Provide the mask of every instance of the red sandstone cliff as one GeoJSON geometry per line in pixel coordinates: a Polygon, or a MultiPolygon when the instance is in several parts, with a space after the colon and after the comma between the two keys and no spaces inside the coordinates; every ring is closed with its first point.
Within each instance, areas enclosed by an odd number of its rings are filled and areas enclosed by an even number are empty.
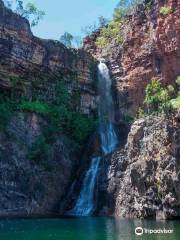
{"type": "Polygon", "coordinates": [[[144,98],[144,90],[147,84],[153,78],[160,79],[163,84],[166,85],[170,84],[174,85],[176,79],[180,74],[180,0],[168,0],[166,1],[154,0],[152,6],[148,10],[146,6],[140,5],[134,15],[128,17],[125,21],[123,26],[120,30],[119,34],[122,35],[124,40],[122,45],[114,43],[113,38],[111,43],[104,49],[98,49],[95,45],[95,41],[100,32],[98,31],[85,39],[84,44],[84,49],[90,52],[97,58],[105,58],[111,69],[116,89],[117,97],[117,109],[119,114],[134,116],[139,106],[141,106],[144,98]],[[165,16],[160,13],[160,8],[165,4],[172,9],[171,13],[165,16]]]}

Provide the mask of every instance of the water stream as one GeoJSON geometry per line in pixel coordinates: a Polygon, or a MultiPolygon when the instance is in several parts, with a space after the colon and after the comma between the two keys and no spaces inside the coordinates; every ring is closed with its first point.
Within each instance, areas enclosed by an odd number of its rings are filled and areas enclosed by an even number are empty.
{"type": "MultiPolygon", "coordinates": [[[[113,125],[113,100],[111,90],[112,83],[109,72],[108,68],[105,63],[101,62],[98,66],[98,82],[99,104],[98,112],[99,116],[99,132],[101,143],[102,155],[106,155],[112,152],[116,147],[118,143],[118,139],[113,125]]],[[[92,215],[95,209],[94,202],[94,193],[95,185],[98,173],[99,164],[102,156],[97,156],[98,157],[92,158],[89,170],[87,172],[84,179],[81,191],[74,208],[69,212],[69,215],[82,216],[87,216],[92,215]]]]}

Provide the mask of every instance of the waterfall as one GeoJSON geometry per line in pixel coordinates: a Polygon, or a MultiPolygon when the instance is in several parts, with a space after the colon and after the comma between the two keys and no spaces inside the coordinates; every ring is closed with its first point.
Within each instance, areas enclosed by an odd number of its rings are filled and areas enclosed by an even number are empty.
{"type": "Polygon", "coordinates": [[[99,129],[101,140],[101,144],[102,150],[105,155],[112,152],[116,147],[118,143],[118,139],[113,125],[114,115],[113,101],[111,91],[112,82],[110,77],[109,70],[105,63],[101,62],[98,67],[99,71],[98,72],[98,78],[99,82],[98,86],[99,96],[99,121],[100,119],[99,129]]]}
{"type": "MultiPolygon", "coordinates": [[[[101,143],[101,147],[103,156],[108,154],[112,152],[116,147],[118,143],[118,139],[113,125],[114,114],[113,107],[113,101],[111,91],[111,87],[112,83],[109,72],[108,68],[105,63],[101,62],[98,66],[98,80],[99,106],[98,110],[99,118],[99,132],[101,143]]],[[[94,193],[95,185],[98,173],[99,164],[102,157],[99,156],[92,158],[89,170],[86,173],[83,183],[81,191],[74,208],[68,212],[69,215],[80,216],[88,216],[93,214],[94,210],[94,193]]]]}
{"type": "Polygon", "coordinates": [[[94,208],[93,200],[94,194],[95,181],[100,161],[100,157],[97,157],[92,159],[91,165],[85,176],[83,183],[83,186],[78,199],[75,206],[71,212],[72,215],[81,216],[89,216],[93,212],[94,208]]]}

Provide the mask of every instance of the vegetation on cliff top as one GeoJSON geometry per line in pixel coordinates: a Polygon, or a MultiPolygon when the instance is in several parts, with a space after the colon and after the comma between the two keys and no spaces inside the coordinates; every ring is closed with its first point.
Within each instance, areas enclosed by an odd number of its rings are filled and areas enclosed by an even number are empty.
{"type": "Polygon", "coordinates": [[[132,14],[135,10],[138,4],[140,4],[144,2],[143,0],[130,0],[126,1],[124,0],[120,0],[119,4],[117,6],[114,11],[113,18],[111,21],[101,28],[99,37],[96,40],[96,46],[102,48],[106,47],[112,40],[116,42],[117,44],[121,44],[123,43],[123,39],[121,35],[121,28],[125,20],[125,16],[132,14]]]}
{"type": "Polygon", "coordinates": [[[27,2],[25,5],[23,0],[4,0],[5,3],[7,7],[11,8],[14,12],[23,17],[27,19],[30,23],[31,27],[38,25],[39,21],[44,17],[45,13],[44,11],[38,9],[34,3],[30,2],[27,2]]]}

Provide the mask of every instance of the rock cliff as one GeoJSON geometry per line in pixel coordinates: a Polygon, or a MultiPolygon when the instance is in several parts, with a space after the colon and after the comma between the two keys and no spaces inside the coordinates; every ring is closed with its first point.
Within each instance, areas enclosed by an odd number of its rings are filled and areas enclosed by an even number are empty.
{"type": "Polygon", "coordinates": [[[94,88],[96,66],[96,62],[91,55],[82,50],[68,49],[64,45],[57,41],[40,39],[32,35],[28,21],[14,13],[5,7],[2,1],[0,1],[0,88],[8,92],[12,91],[13,86],[16,88],[16,94],[21,94],[33,99],[33,95],[39,94],[39,99],[46,98],[47,100],[52,98],[56,79],[64,79],[67,83],[69,90],[72,90],[78,88],[81,94],[80,105],[81,111],[89,115],[96,107],[96,100],[94,88]],[[13,84],[15,80],[17,81],[15,87],[13,84]]]}
{"type": "Polygon", "coordinates": [[[118,44],[112,39],[111,43],[106,47],[101,49],[96,46],[95,42],[100,33],[100,31],[95,32],[84,40],[84,49],[92,54],[99,59],[104,58],[110,67],[114,81],[116,97],[117,118],[124,116],[134,117],[138,108],[142,105],[144,97],[144,90],[147,84],[154,78],[158,79],[165,85],[169,84],[174,85],[176,79],[180,74],[179,57],[180,59],[180,28],[179,24],[180,8],[180,2],[177,0],[171,0],[165,1],[156,0],[152,1],[145,1],[147,5],[139,5],[135,13],[127,18],[119,31],[119,35],[124,39],[122,44],[118,44]],[[164,15],[160,13],[160,8],[165,5],[168,6],[172,9],[171,13],[164,15]]]}
{"type": "Polygon", "coordinates": [[[44,151],[43,159],[38,159],[35,161],[30,160],[28,156],[29,150],[41,134],[43,130],[47,125],[43,118],[34,114],[29,114],[19,113],[12,118],[5,132],[0,132],[0,212],[0,216],[3,217],[7,216],[11,217],[15,216],[22,217],[58,214],[59,202],[67,190],[71,181],[71,174],[74,169],[76,158],[71,145],[64,141],[64,137],[57,136],[53,143],[48,149],[48,156],[45,155],[45,148],[44,151]]]}
{"type": "MultiPolygon", "coordinates": [[[[64,45],[57,41],[39,39],[32,34],[28,21],[13,12],[4,6],[4,3],[0,0],[0,106],[1,110],[0,117],[0,216],[30,216],[58,214],[61,201],[66,194],[73,180],[73,175],[77,170],[80,163],[76,147],[76,142],[71,138],[72,132],[67,133],[56,128],[52,129],[52,117],[50,120],[49,113],[38,113],[34,110],[27,111],[19,108],[19,104],[23,101],[29,102],[35,102],[37,105],[42,103],[39,110],[46,111],[46,105],[58,100],[56,92],[60,82],[63,82],[71,98],[69,103],[76,113],[85,114],[86,118],[94,116],[96,112],[96,94],[95,90],[96,78],[96,60],[88,53],[83,50],[68,49],[64,45]],[[13,104],[13,113],[7,108],[13,104]]],[[[63,118],[58,120],[60,125],[63,118]]],[[[83,145],[85,145],[87,140],[86,138],[83,145]]],[[[60,98],[60,102],[64,100],[60,98]]],[[[62,111],[67,110],[63,108],[62,111]]]]}
{"type": "MultiPolygon", "coordinates": [[[[137,110],[143,103],[145,86],[154,78],[159,79],[163,85],[174,84],[176,79],[180,74],[179,62],[180,58],[180,30],[179,26],[180,4],[179,0],[167,0],[166,4],[171,8],[171,12],[167,15],[160,14],[160,9],[166,2],[161,0],[145,1],[147,5],[140,5],[134,14],[127,17],[119,32],[123,39],[123,44],[118,44],[112,39],[110,44],[102,49],[96,47],[95,42],[100,33],[100,29],[84,39],[84,48],[80,50],[69,49],[57,41],[39,39],[32,34],[28,21],[6,8],[1,0],[0,1],[0,108],[1,112],[0,117],[0,216],[32,216],[62,213],[73,206],[82,185],[82,181],[89,164],[88,157],[93,152],[99,153],[99,140],[92,137],[93,144],[86,150],[82,159],[82,151],[77,153],[75,142],[71,138],[72,132],[81,125],[87,127],[86,122],[76,121],[69,131],[63,132],[61,128],[57,129],[51,128],[53,119],[49,117],[49,110],[46,109],[47,105],[56,102],[56,92],[59,82],[63,82],[70,95],[69,103],[74,112],[85,114],[89,118],[96,115],[97,101],[96,85],[97,77],[96,66],[99,59],[104,58],[110,68],[113,81],[113,85],[117,128],[122,143],[118,150],[102,159],[96,188],[95,197],[97,201],[97,215],[113,215],[125,217],[154,217],[166,219],[179,217],[180,199],[180,171],[179,167],[180,153],[179,139],[180,135],[179,126],[180,117],[177,113],[169,116],[148,117],[143,119],[136,120],[131,126],[124,121],[136,116],[137,110]],[[16,110],[11,114],[4,106],[4,100],[11,108],[12,102],[7,100],[13,99],[19,100],[26,100],[38,103],[43,102],[39,113],[31,109],[27,111],[13,105],[16,110]],[[127,138],[127,130],[131,129],[127,138]]],[[[65,112],[72,117],[62,105],[60,110],[53,115],[57,121],[56,115],[60,112],[65,112]]],[[[56,126],[61,125],[64,115],[60,117],[56,126]]],[[[84,140],[83,147],[85,147],[88,139],[84,140]]],[[[82,137],[82,133],[77,135],[82,137]]]]}
{"type": "Polygon", "coordinates": [[[131,127],[126,146],[121,150],[114,153],[110,159],[110,166],[107,174],[108,176],[107,187],[109,196],[114,196],[115,201],[114,203],[115,207],[114,211],[117,216],[132,218],[154,217],[162,219],[177,218],[180,216],[180,190],[179,186],[180,178],[180,143],[179,139],[180,135],[180,117],[178,114],[167,118],[164,116],[154,118],[152,117],[137,120],[131,127]]]}
{"type": "MultiPolygon", "coordinates": [[[[125,217],[155,217],[163,219],[176,218],[180,216],[179,175],[179,162],[180,158],[179,149],[179,117],[173,115],[167,119],[165,116],[153,117],[138,120],[133,123],[125,146],[111,156],[106,157],[103,161],[98,179],[97,194],[97,214],[104,215],[110,214],[125,217]]],[[[165,1],[156,0],[152,1],[145,1],[146,4],[139,5],[133,15],[128,16],[119,30],[119,34],[123,40],[122,44],[115,42],[114,38],[106,47],[100,48],[95,44],[97,38],[100,34],[100,30],[98,30],[84,40],[84,49],[89,52],[98,59],[104,59],[110,68],[113,79],[114,98],[116,106],[117,122],[125,122],[130,118],[134,118],[137,112],[138,108],[143,106],[145,92],[145,88],[152,78],[159,79],[164,86],[175,85],[175,80],[180,74],[180,27],[179,23],[180,9],[180,2],[176,0],[169,0],[165,1]],[[171,12],[164,15],[159,12],[164,5],[170,8],[171,12]]],[[[121,135],[119,139],[126,137],[121,135]]]]}

